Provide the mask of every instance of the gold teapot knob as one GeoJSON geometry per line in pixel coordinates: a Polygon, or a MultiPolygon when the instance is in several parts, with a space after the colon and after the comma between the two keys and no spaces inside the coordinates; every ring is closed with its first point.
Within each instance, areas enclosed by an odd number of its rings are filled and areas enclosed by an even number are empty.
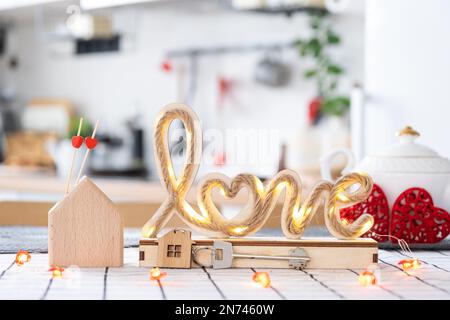
{"type": "Polygon", "coordinates": [[[407,126],[401,130],[395,134],[400,137],[401,136],[412,136],[419,137],[420,135],[420,133],[415,130],[410,126],[407,126]]]}

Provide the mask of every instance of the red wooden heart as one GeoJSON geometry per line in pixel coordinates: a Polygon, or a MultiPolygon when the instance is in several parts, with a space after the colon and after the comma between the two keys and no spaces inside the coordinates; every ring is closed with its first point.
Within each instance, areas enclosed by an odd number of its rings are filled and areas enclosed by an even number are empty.
{"type": "Polygon", "coordinates": [[[372,191],[368,198],[364,201],[353,206],[341,209],[340,212],[341,219],[351,223],[363,214],[366,213],[372,215],[374,219],[374,226],[362,236],[372,238],[380,242],[384,242],[388,239],[379,235],[387,235],[389,231],[389,205],[385,194],[381,188],[378,185],[374,184],[372,191]]]}
{"type": "MultiPolygon", "coordinates": [[[[392,209],[391,222],[391,235],[404,240],[408,243],[436,243],[446,238],[450,231],[450,214],[443,209],[435,207],[431,195],[425,189],[419,188],[410,188],[403,192],[397,199],[392,209]]],[[[394,239],[390,240],[395,243],[398,242],[394,239]]]]}
{"type": "Polygon", "coordinates": [[[80,148],[83,142],[83,137],[79,136],[73,136],[72,139],[72,146],[77,149],[80,148]]]}
{"type": "Polygon", "coordinates": [[[86,141],[86,145],[88,149],[93,149],[95,148],[97,144],[97,140],[94,138],[89,137],[84,141],[86,141]]]}

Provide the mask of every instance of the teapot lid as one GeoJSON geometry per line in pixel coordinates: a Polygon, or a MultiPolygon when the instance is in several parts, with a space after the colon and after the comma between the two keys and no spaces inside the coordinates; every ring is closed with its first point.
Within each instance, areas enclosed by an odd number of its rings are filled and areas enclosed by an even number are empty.
{"type": "Polygon", "coordinates": [[[450,161],[442,157],[436,152],[430,148],[415,142],[421,135],[409,125],[397,133],[398,141],[392,145],[373,156],[366,157],[361,163],[360,168],[368,172],[413,173],[450,173],[450,161]]]}

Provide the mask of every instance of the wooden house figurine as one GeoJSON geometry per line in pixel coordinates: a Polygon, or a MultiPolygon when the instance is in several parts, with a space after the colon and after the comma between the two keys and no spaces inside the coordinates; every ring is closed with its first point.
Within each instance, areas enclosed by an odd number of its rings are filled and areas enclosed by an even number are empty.
{"type": "Polygon", "coordinates": [[[158,239],[157,266],[167,268],[191,268],[192,244],[191,236],[191,232],[187,230],[183,229],[173,229],[168,232],[158,239]]]}
{"type": "Polygon", "coordinates": [[[48,238],[49,264],[66,267],[73,265],[84,267],[117,267],[123,265],[123,225],[122,218],[116,206],[88,177],[83,177],[73,190],[69,193],[49,211],[48,218],[49,240],[48,238]]]}

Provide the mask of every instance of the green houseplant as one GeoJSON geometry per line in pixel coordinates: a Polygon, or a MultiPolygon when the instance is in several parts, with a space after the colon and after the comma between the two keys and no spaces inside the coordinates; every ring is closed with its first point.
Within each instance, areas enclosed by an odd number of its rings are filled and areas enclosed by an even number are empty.
{"type": "Polygon", "coordinates": [[[311,29],[311,36],[307,39],[300,39],[296,40],[295,44],[301,56],[312,60],[312,66],[304,72],[304,78],[316,81],[317,96],[312,99],[309,105],[309,112],[308,116],[310,123],[315,124],[319,120],[322,115],[337,116],[342,116],[349,109],[350,101],[348,96],[338,93],[339,80],[344,72],[343,67],[333,60],[329,53],[329,48],[337,46],[341,43],[341,38],[332,28],[326,12],[314,12],[310,14],[309,25],[311,29]]]}

